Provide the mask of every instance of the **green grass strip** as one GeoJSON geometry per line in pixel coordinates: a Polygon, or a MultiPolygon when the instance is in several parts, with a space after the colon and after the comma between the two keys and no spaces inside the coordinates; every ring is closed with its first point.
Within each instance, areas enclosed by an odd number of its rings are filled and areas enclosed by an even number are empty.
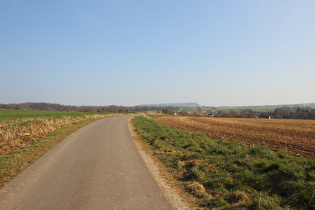
{"type": "Polygon", "coordinates": [[[262,146],[252,146],[234,141],[228,141],[224,140],[216,141],[204,135],[176,129],[161,125],[151,119],[140,116],[133,118],[133,122],[137,130],[141,135],[143,139],[149,143],[157,156],[166,166],[176,179],[183,183],[185,189],[199,199],[201,206],[208,208],[231,209],[239,208],[252,209],[315,209],[315,162],[301,157],[295,157],[284,151],[275,153],[266,147],[262,146]]]}

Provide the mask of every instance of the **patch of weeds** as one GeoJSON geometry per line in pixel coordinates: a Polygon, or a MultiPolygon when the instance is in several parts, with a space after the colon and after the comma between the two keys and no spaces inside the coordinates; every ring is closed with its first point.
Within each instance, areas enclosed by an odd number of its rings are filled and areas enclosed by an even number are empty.
{"type": "Polygon", "coordinates": [[[270,149],[265,146],[258,146],[252,145],[254,146],[250,146],[249,153],[250,155],[261,158],[270,158],[273,154],[273,153],[270,149]]]}
{"type": "Polygon", "coordinates": [[[251,209],[283,209],[283,207],[279,206],[279,203],[281,203],[281,198],[277,196],[271,196],[267,194],[269,193],[263,192],[259,192],[255,191],[253,194],[253,198],[250,205],[247,206],[251,209]]]}

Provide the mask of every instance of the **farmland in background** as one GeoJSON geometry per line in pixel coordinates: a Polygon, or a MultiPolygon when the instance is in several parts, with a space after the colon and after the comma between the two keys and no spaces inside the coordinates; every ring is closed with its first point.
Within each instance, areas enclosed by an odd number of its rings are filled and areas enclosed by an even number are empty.
{"type": "Polygon", "coordinates": [[[176,128],[204,134],[214,139],[221,140],[219,139],[233,140],[242,142],[253,145],[265,145],[274,151],[286,150],[293,154],[298,156],[300,155],[309,158],[315,158],[315,120],[300,120],[260,119],[211,118],[189,117],[163,117],[154,119],[163,125],[167,125],[176,128]]]}

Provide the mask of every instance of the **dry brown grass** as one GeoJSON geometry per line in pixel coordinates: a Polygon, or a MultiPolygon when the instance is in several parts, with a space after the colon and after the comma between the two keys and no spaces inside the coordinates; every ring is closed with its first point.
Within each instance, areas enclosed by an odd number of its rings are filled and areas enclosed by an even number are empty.
{"type": "Polygon", "coordinates": [[[211,118],[189,117],[163,117],[154,119],[159,123],[176,128],[204,134],[214,139],[221,139],[234,140],[257,145],[265,145],[274,151],[286,150],[293,154],[298,156],[301,155],[311,159],[315,158],[315,121],[309,120],[289,120],[271,119],[273,120],[265,119],[246,119],[224,118],[211,118]]]}
{"type": "Polygon", "coordinates": [[[10,181],[42,155],[69,135],[78,129],[96,120],[107,117],[111,117],[120,115],[122,114],[109,114],[105,115],[90,115],[73,117],[45,118],[46,117],[40,118],[20,119],[9,122],[0,122],[0,149],[1,153],[0,158],[0,188],[10,181]]]}
{"type": "MultiPolygon", "coordinates": [[[[67,116],[60,118],[38,118],[22,119],[18,119],[14,121],[8,122],[0,122],[0,155],[7,155],[18,150],[19,148],[27,146],[31,144],[38,139],[59,128],[79,122],[83,120],[104,118],[106,115],[85,115],[87,116],[75,117],[71,117],[67,116]]],[[[110,117],[107,114],[106,117],[110,117]]]]}

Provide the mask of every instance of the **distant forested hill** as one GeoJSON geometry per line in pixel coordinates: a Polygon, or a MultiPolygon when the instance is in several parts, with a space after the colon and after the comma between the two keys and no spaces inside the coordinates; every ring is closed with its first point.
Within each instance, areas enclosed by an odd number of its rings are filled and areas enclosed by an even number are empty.
{"type": "Polygon", "coordinates": [[[187,103],[170,103],[154,104],[149,104],[139,105],[142,106],[148,106],[163,107],[185,107],[189,108],[200,107],[204,107],[204,106],[194,102],[191,102],[187,103]]]}

